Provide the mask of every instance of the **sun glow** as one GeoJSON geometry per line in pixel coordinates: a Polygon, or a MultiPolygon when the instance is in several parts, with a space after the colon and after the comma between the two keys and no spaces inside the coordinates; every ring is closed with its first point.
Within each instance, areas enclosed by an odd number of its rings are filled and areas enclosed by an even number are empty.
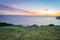
{"type": "Polygon", "coordinates": [[[54,14],[57,13],[53,10],[48,10],[47,13],[50,14],[54,14]]]}
{"type": "Polygon", "coordinates": [[[41,11],[41,13],[46,14],[55,14],[56,12],[56,11],[51,9],[45,8],[41,11]]]}

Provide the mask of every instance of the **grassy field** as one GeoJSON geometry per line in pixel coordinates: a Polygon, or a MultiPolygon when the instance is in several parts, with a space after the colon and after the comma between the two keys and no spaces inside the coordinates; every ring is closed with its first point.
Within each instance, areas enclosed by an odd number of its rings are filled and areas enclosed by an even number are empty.
{"type": "Polygon", "coordinates": [[[2,26],[4,27],[0,27],[0,40],[60,40],[60,27],[54,26],[46,26],[34,27],[26,27],[14,26],[2,26]]]}

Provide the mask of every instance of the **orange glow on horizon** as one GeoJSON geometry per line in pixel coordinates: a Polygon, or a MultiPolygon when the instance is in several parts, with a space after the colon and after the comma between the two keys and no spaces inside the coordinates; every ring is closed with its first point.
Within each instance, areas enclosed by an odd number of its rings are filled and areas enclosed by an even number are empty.
{"type": "Polygon", "coordinates": [[[9,11],[3,10],[5,11],[0,11],[0,14],[5,15],[21,15],[25,16],[23,15],[28,16],[60,16],[60,12],[54,13],[48,14],[50,13],[40,13],[32,11],[33,12],[28,13],[17,11],[9,11]]]}

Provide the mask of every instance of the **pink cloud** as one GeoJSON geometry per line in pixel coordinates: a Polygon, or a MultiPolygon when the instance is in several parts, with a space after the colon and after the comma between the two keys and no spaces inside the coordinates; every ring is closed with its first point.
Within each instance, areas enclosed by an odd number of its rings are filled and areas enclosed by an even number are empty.
{"type": "Polygon", "coordinates": [[[1,13],[4,14],[4,13],[11,14],[17,14],[15,15],[19,14],[20,15],[22,11],[23,16],[24,15],[28,15],[37,14],[36,12],[28,10],[17,9],[10,7],[4,5],[0,5],[0,15],[1,13]]]}

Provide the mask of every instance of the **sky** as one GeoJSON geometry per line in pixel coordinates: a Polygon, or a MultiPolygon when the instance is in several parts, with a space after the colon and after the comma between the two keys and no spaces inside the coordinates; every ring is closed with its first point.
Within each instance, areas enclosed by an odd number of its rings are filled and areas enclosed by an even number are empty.
{"type": "Polygon", "coordinates": [[[59,15],[60,16],[59,12],[60,14],[60,0],[0,0],[0,16],[1,14],[6,15],[41,15],[39,16],[44,15],[42,16],[47,15],[52,15],[50,14],[59,15]],[[59,14],[56,14],[57,13],[59,14]]]}

